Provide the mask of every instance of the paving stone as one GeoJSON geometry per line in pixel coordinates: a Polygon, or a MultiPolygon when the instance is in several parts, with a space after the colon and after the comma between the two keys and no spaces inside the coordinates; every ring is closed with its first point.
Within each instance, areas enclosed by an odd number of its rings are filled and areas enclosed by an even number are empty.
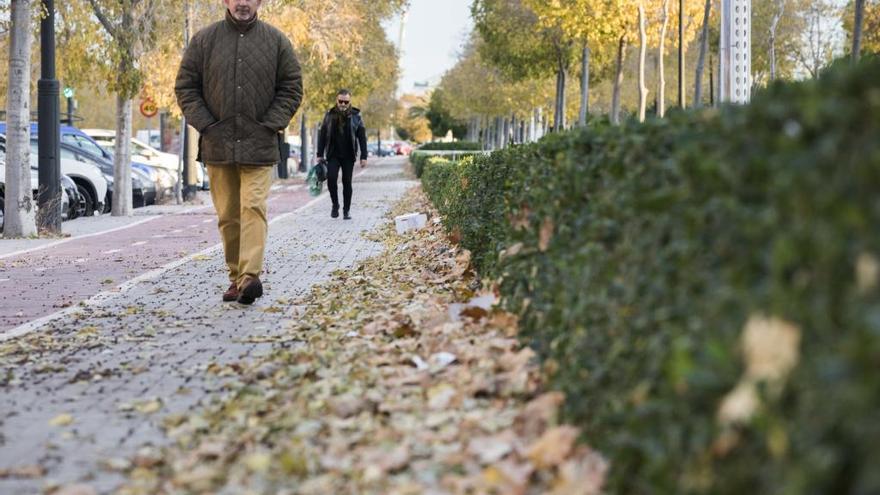
{"type": "MultiPolygon", "coordinates": [[[[97,326],[107,344],[74,352],[60,351],[42,358],[64,363],[64,370],[39,374],[34,363],[17,366],[15,373],[21,383],[0,388],[0,468],[39,463],[49,469],[46,478],[30,480],[0,480],[0,494],[40,493],[47,480],[65,483],[86,480],[101,493],[110,492],[121,480],[118,474],[100,469],[102,458],[131,456],[143,443],[161,444],[166,440],[158,425],[168,412],[192,411],[221,390],[224,379],[205,372],[210,363],[227,364],[264,355],[273,345],[247,342],[247,338],[281,334],[295,316],[293,302],[338,269],[351,267],[358,261],[381,252],[382,246],[362,236],[385,222],[387,209],[415,184],[403,174],[404,160],[390,159],[374,164],[354,180],[353,220],[330,219],[330,200],[325,197],[300,211],[272,219],[265,259],[265,296],[251,307],[219,301],[227,285],[221,250],[216,250],[203,259],[189,261],[114,297],[82,310],[81,315],[71,314],[40,331],[68,340],[84,327],[97,326]],[[155,397],[163,399],[162,411],[149,415],[120,411],[120,404],[155,397]],[[50,427],[48,421],[62,413],[71,414],[76,420],[68,427],[50,427]],[[89,377],[99,370],[111,370],[98,381],[89,381],[89,377]],[[131,365],[143,367],[140,373],[132,374],[131,365]],[[263,311],[270,306],[283,312],[263,311]]],[[[0,371],[11,367],[0,358],[0,371]]]]}

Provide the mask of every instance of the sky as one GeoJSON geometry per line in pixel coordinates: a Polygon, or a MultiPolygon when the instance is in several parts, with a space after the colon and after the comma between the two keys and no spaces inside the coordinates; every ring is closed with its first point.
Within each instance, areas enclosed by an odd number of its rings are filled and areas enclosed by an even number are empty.
{"type": "MultiPolygon", "coordinates": [[[[402,92],[411,92],[415,82],[427,82],[436,84],[445,71],[455,64],[459,50],[472,25],[470,18],[470,0],[410,0],[410,7],[405,26],[402,57],[400,63],[402,74],[399,87],[402,92]]],[[[399,34],[400,18],[396,18],[385,26],[390,40],[397,45],[399,34]]]]}

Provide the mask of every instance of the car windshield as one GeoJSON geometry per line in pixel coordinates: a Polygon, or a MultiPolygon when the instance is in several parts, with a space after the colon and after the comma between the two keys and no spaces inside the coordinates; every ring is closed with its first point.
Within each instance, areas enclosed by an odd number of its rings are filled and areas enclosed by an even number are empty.
{"type": "Polygon", "coordinates": [[[82,136],[71,134],[64,134],[63,132],[61,139],[62,141],[76,146],[93,154],[100,156],[104,156],[105,154],[104,150],[89,139],[82,136]]]}

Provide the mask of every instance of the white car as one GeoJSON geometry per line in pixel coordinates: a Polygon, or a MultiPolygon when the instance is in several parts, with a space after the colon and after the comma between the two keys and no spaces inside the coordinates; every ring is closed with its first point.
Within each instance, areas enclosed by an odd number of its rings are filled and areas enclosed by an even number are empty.
{"type": "MultiPolygon", "coordinates": [[[[167,170],[176,178],[179,168],[179,155],[163,152],[136,138],[131,138],[130,144],[131,148],[132,160],[167,170]]],[[[83,129],[82,131],[91,137],[102,146],[112,151],[115,147],[115,131],[106,129],[83,129]]]]}
{"type": "MultiPolygon", "coordinates": [[[[167,170],[175,182],[178,178],[180,167],[179,155],[162,151],[138,138],[132,137],[131,145],[132,160],[167,170]]],[[[112,151],[115,146],[115,131],[106,129],[83,129],[83,132],[90,136],[102,146],[112,151]]],[[[203,189],[208,189],[208,180],[204,164],[199,164],[196,170],[196,184],[203,189]]]]}
{"type": "MultiPolygon", "coordinates": [[[[61,174],[69,176],[76,184],[78,190],[85,200],[84,216],[90,216],[103,211],[108,186],[103,174],[97,166],[70,159],[62,158],[59,161],[61,174]]],[[[32,151],[30,155],[32,173],[37,173],[39,161],[38,154],[32,151]]],[[[5,135],[0,134],[0,148],[5,156],[6,142],[5,135]]]]}

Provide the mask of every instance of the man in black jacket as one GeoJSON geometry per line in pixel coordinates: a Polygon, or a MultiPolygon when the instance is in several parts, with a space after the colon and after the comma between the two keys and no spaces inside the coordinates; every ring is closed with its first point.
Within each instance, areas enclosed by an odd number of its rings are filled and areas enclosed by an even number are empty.
{"type": "Polygon", "coordinates": [[[338,174],[342,169],[343,195],[343,219],[351,219],[350,212],[352,193],[352,175],[359,148],[360,164],[362,168],[366,166],[367,148],[365,127],[359,110],[351,106],[351,91],[342,88],[337,94],[335,106],[326,113],[318,134],[317,155],[318,160],[327,160],[327,182],[332,202],[331,218],[339,217],[339,205],[337,187],[338,174]]]}

